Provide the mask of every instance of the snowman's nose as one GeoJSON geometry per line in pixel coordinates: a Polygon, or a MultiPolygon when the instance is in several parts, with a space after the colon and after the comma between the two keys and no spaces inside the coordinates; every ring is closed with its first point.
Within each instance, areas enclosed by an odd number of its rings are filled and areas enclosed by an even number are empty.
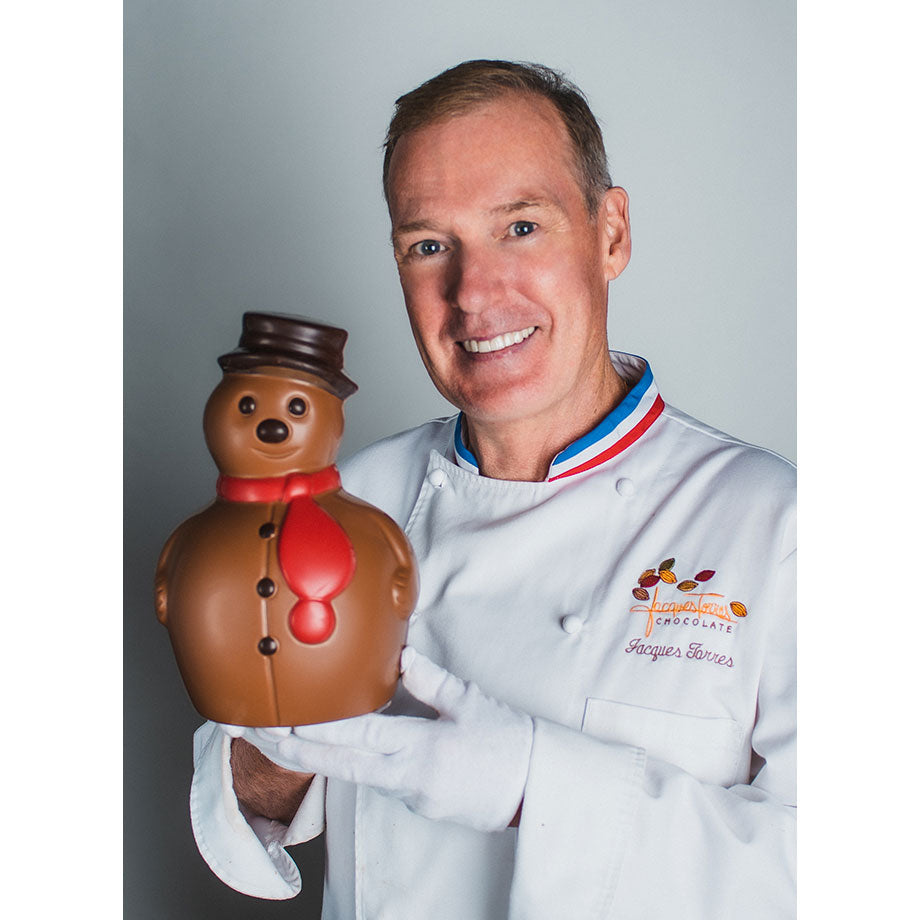
{"type": "Polygon", "coordinates": [[[288,437],[289,431],[288,426],[282,421],[275,419],[265,419],[258,424],[256,431],[257,436],[262,442],[269,443],[279,443],[283,441],[288,437]]]}

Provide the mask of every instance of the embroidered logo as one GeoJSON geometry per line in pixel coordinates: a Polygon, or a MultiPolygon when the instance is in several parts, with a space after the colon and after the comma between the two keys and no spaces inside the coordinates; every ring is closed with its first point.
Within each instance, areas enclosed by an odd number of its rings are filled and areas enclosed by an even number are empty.
{"type": "Polygon", "coordinates": [[[739,601],[725,602],[725,595],[704,588],[700,589],[700,585],[709,582],[716,574],[715,570],[704,569],[696,573],[693,578],[681,579],[674,572],[675,558],[669,558],[661,562],[658,567],[645,570],[637,580],[637,586],[632,589],[632,596],[641,603],[630,608],[631,613],[643,612],[647,614],[645,637],[650,636],[655,625],[702,625],[730,632],[734,623],[748,615],[746,605],[739,601]],[[683,596],[673,594],[673,590],[680,592],[683,596]]]}

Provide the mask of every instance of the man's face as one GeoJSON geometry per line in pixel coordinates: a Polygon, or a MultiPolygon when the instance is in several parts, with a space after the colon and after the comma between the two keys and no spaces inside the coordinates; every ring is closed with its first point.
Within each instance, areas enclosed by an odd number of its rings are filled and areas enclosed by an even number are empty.
{"type": "Polygon", "coordinates": [[[515,93],[454,118],[445,119],[402,137],[395,147],[390,168],[390,205],[395,253],[411,326],[424,364],[439,391],[475,423],[559,422],[578,409],[609,374],[606,333],[607,282],[624,268],[630,254],[626,194],[620,189],[608,191],[595,217],[589,215],[575,174],[570,142],[557,112],[549,101],[515,93]]]}

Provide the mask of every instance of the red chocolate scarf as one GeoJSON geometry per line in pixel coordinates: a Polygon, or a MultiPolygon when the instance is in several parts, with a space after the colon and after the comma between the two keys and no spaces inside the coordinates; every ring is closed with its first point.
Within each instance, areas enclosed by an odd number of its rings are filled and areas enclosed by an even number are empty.
{"type": "Polygon", "coordinates": [[[287,583],[299,599],[289,613],[289,626],[294,637],[306,644],[319,644],[331,636],[335,628],[335,617],[330,601],[343,591],[353,576],[356,564],[354,548],[340,525],[315,502],[312,496],[341,488],[338,470],[333,465],[315,473],[293,473],[283,477],[249,479],[220,475],[217,484],[217,496],[231,501],[272,503],[285,501],[289,506],[282,521],[278,552],[281,569],[287,583]]]}

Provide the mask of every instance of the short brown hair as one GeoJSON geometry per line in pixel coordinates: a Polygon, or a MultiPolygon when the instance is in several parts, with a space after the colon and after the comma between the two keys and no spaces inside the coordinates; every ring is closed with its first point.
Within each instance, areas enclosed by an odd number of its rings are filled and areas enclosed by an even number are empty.
{"type": "Polygon", "coordinates": [[[583,93],[561,73],[541,64],[495,60],[470,60],[446,70],[397,99],[384,146],[383,179],[384,194],[389,204],[388,178],[393,151],[400,137],[442,118],[460,114],[510,92],[528,93],[544,97],[554,105],[562,120],[571,141],[577,174],[588,212],[594,215],[605,191],[612,186],[601,131],[583,93]]]}

